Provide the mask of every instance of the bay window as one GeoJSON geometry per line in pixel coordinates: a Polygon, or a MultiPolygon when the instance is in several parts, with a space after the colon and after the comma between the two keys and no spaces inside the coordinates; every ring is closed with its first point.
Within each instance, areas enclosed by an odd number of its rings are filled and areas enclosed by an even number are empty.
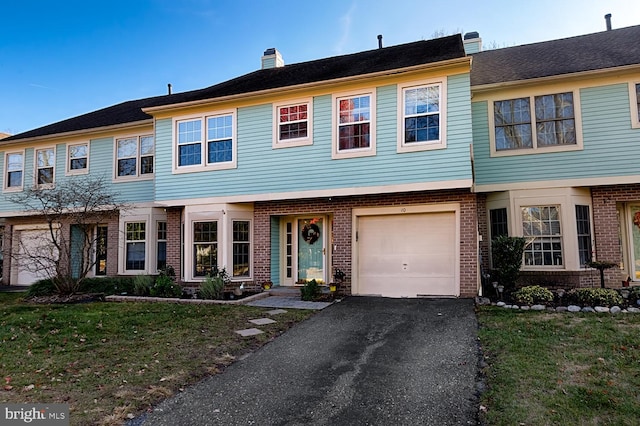
{"type": "Polygon", "coordinates": [[[146,248],[146,222],[127,222],[125,226],[126,227],[125,244],[125,254],[126,270],[145,270],[146,248]]]}

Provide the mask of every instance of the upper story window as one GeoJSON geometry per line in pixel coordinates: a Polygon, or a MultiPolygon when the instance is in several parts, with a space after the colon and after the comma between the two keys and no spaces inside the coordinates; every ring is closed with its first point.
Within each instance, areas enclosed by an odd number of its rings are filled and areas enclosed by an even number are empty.
{"type": "Polygon", "coordinates": [[[334,97],[334,103],[336,110],[336,116],[335,141],[333,153],[333,158],[345,158],[371,155],[375,155],[375,97],[373,93],[359,93],[357,94],[334,97]]]}
{"type": "Polygon", "coordinates": [[[116,153],[117,157],[116,174],[116,178],[134,177],[153,174],[154,170],[154,137],[149,135],[147,136],[123,138],[116,140],[116,153]]]}
{"type": "Polygon", "coordinates": [[[296,146],[308,145],[312,144],[312,107],[311,101],[303,101],[299,102],[295,102],[274,106],[274,121],[275,125],[274,132],[274,140],[273,147],[278,148],[296,146]]]}
{"type": "Polygon", "coordinates": [[[87,142],[80,144],[68,145],[67,150],[67,174],[80,174],[87,173],[88,171],[89,146],[87,142]]]}
{"type": "Polygon", "coordinates": [[[523,97],[497,101],[493,101],[493,125],[494,129],[492,149],[492,153],[498,153],[510,155],[535,152],[577,149],[581,149],[580,133],[578,119],[578,106],[573,91],[564,93],[523,97]]]}
{"type": "Polygon", "coordinates": [[[640,83],[630,83],[629,87],[629,91],[631,106],[631,120],[633,128],[640,128],[640,83]]]}
{"type": "Polygon", "coordinates": [[[36,185],[50,185],[54,183],[55,148],[36,149],[36,185]]]}
{"type": "Polygon", "coordinates": [[[22,188],[23,184],[24,158],[24,152],[14,152],[5,154],[5,189],[10,190],[18,190],[22,188]]]}
{"type": "Polygon", "coordinates": [[[431,149],[441,148],[445,147],[446,119],[445,85],[441,81],[425,84],[409,84],[400,86],[398,103],[399,107],[399,121],[398,152],[408,152],[431,149]]]}
{"type": "Polygon", "coordinates": [[[235,167],[236,163],[235,116],[234,112],[216,115],[176,121],[176,172],[183,168],[191,170],[199,165],[203,170],[231,168],[235,167]]]}

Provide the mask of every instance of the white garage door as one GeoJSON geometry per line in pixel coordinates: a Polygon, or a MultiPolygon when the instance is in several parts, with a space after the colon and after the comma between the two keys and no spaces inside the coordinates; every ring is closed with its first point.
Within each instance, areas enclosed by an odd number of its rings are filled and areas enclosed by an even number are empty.
{"type": "Polygon", "coordinates": [[[358,218],[358,238],[357,242],[358,256],[358,281],[355,293],[363,295],[379,295],[387,297],[448,296],[459,296],[459,287],[456,277],[457,264],[456,247],[456,229],[455,212],[436,212],[415,214],[370,216],[362,216],[358,218]]]}
{"type": "Polygon", "coordinates": [[[22,230],[19,234],[19,239],[18,254],[15,260],[17,265],[12,270],[12,284],[21,285],[30,285],[39,280],[50,277],[53,272],[53,267],[51,263],[46,260],[54,259],[51,243],[50,235],[48,230],[40,229],[35,230],[22,230]]]}

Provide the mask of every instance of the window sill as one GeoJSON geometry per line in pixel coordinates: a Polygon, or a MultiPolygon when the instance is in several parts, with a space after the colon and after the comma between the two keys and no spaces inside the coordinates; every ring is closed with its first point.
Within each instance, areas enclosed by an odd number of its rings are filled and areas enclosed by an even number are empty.
{"type": "Polygon", "coordinates": [[[579,151],[583,150],[582,143],[578,145],[562,146],[552,146],[548,147],[538,148],[503,150],[497,151],[493,147],[491,153],[491,157],[501,157],[516,156],[536,154],[541,154],[563,152],[579,151]]]}
{"type": "Polygon", "coordinates": [[[202,166],[203,165],[185,166],[180,166],[173,169],[172,174],[179,174],[194,173],[212,171],[221,170],[236,169],[237,167],[236,162],[232,162],[228,163],[223,163],[219,164],[202,166]]]}
{"type": "Polygon", "coordinates": [[[431,142],[417,142],[409,144],[399,144],[397,148],[397,152],[400,153],[416,152],[433,150],[442,149],[446,149],[446,143],[443,141],[433,141],[431,142]]]}

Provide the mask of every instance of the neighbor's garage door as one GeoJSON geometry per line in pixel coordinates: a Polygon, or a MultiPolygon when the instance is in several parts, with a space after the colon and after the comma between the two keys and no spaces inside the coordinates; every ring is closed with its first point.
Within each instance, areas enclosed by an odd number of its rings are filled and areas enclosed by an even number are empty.
{"type": "Polygon", "coordinates": [[[52,265],[47,260],[53,258],[50,235],[48,230],[39,229],[35,230],[23,230],[19,232],[19,239],[18,254],[15,259],[16,265],[12,270],[12,278],[11,283],[17,285],[30,285],[39,280],[45,278],[49,278],[49,275],[52,271],[52,265]]]}
{"type": "Polygon", "coordinates": [[[446,296],[459,296],[459,290],[456,278],[457,261],[456,252],[456,221],[454,212],[438,212],[414,214],[370,216],[359,216],[358,221],[358,239],[357,243],[358,255],[358,283],[355,293],[363,295],[379,295],[387,297],[446,296]]]}

